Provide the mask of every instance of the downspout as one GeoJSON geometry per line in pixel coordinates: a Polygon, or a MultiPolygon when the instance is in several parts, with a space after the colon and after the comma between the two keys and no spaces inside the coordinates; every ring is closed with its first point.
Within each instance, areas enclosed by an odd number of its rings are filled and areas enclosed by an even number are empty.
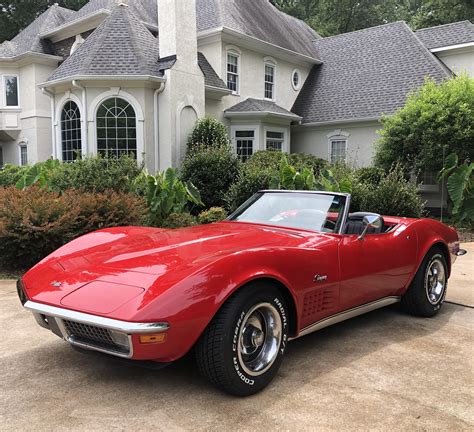
{"type": "Polygon", "coordinates": [[[51,129],[52,135],[52,155],[53,159],[58,159],[57,151],[56,128],[56,121],[55,116],[56,118],[55,105],[56,107],[55,100],[55,94],[43,87],[42,90],[41,88],[43,94],[47,95],[50,99],[51,107],[51,123],[52,131],[51,129]]]}
{"type": "Polygon", "coordinates": [[[77,80],[73,80],[72,83],[73,87],[77,88],[77,89],[81,90],[82,94],[82,100],[84,120],[85,126],[84,130],[83,151],[83,155],[87,155],[89,154],[88,137],[88,116],[87,95],[86,88],[80,84],[77,80]]]}
{"type": "Polygon", "coordinates": [[[157,172],[159,169],[159,108],[158,104],[159,96],[165,89],[165,82],[162,82],[159,88],[155,90],[154,95],[154,129],[155,163],[155,171],[157,172]]]}

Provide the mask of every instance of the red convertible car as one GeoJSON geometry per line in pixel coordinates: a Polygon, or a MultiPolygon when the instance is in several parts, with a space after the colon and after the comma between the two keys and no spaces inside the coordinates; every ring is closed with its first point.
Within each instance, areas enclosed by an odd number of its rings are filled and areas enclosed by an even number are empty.
{"type": "Polygon", "coordinates": [[[83,236],[62,247],[31,269],[18,283],[19,296],[25,308],[33,313],[39,325],[50,330],[76,348],[95,351],[139,362],[161,366],[177,360],[194,349],[200,371],[218,388],[235,395],[251,395],[263,389],[277,373],[289,341],[343,320],[398,302],[409,313],[425,317],[434,316],[442,306],[452,265],[457,255],[462,255],[456,231],[434,220],[385,217],[370,213],[349,213],[350,195],[325,192],[279,191],[262,191],[253,196],[224,222],[176,230],[168,230],[138,227],[106,229],[83,236]]]}

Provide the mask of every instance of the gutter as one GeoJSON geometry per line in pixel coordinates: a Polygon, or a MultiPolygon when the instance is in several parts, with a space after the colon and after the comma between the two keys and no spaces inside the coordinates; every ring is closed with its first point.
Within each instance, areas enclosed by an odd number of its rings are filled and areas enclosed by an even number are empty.
{"type": "Polygon", "coordinates": [[[345,124],[350,123],[373,122],[379,122],[381,119],[381,117],[365,117],[367,118],[362,118],[334,120],[318,122],[305,123],[301,124],[301,126],[308,127],[321,126],[330,125],[345,124]]]}
{"type": "Polygon", "coordinates": [[[41,88],[42,93],[46,95],[50,98],[51,107],[51,111],[52,141],[53,159],[58,159],[57,154],[57,150],[56,129],[56,122],[55,115],[56,111],[55,109],[56,105],[55,100],[55,94],[44,88],[41,88]]]}
{"type": "Polygon", "coordinates": [[[58,84],[67,83],[71,82],[71,80],[82,81],[144,81],[157,82],[161,83],[166,81],[166,78],[164,78],[148,75],[85,75],[79,75],[75,76],[72,76],[42,83],[38,85],[41,88],[45,88],[52,87],[58,84]]]}
{"type": "Polygon", "coordinates": [[[84,138],[82,141],[84,144],[84,152],[83,150],[84,155],[88,155],[89,154],[88,127],[88,115],[87,96],[87,92],[85,87],[80,84],[77,80],[73,80],[72,83],[73,87],[77,88],[77,89],[81,90],[82,94],[82,98],[83,112],[85,126],[84,131],[84,138]]]}
{"type": "Polygon", "coordinates": [[[154,109],[155,113],[154,118],[154,135],[155,157],[155,171],[159,171],[159,122],[159,108],[158,104],[159,96],[165,89],[165,82],[162,82],[159,88],[155,90],[154,95],[154,109]]]}
{"type": "Polygon", "coordinates": [[[269,116],[281,118],[290,119],[297,121],[303,120],[301,119],[303,118],[295,114],[285,114],[268,111],[252,111],[248,112],[224,112],[224,116],[228,118],[235,117],[246,117],[250,116],[255,117],[265,117],[269,116]]]}

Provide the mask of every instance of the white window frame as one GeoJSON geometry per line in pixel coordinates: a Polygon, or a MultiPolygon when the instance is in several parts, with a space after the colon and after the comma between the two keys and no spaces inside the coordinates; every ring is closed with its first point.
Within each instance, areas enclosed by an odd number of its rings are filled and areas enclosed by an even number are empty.
{"type": "Polygon", "coordinates": [[[3,105],[5,109],[18,109],[21,107],[20,92],[20,82],[19,75],[17,74],[4,74],[2,78],[3,92],[3,105]],[[15,77],[17,81],[17,85],[18,103],[16,106],[9,106],[7,105],[6,84],[6,80],[8,76],[8,78],[13,77],[15,77]]]}
{"type": "Polygon", "coordinates": [[[254,134],[252,149],[252,155],[256,153],[259,149],[259,131],[260,127],[257,125],[240,125],[236,126],[231,126],[231,138],[233,150],[237,156],[237,140],[236,133],[244,131],[248,132],[252,131],[254,134]]]}
{"type": "Polygon", "coordinates": [[[302,79],[301,72],[299,69],[295,69],[292,71],[291,78],[291,83],[293,90],[298,91],[301,89],[302,83],[302,79]],[[299,77],[299,80],[298,85],[295,85],[294,80],[294,75],[297,73],[299,77]]]}
{"type": "Polygon", "coordinates": [[[344,150],[345,156],[343,161],[338,161],[341,162],[345,163],[347,162],[348,150],[348,137],[344,136],[334,136],[329,139],[329,155],[328,160],[331,164],[335,163],[332,156],[333,154],[332,150],[334,141],[335,142],[343,142],[345,143],[344,150]]]}
{"type": "Polygon", "coordinates": [[[240,95],[241,72],[241,56],[240,52],[233,48],[230,48],[226,50],[225,72],[226,84],[230,91],[230,89],[228,86],[228,75],[231,74],[236,76],[236,91],[232,90],[232,95],[240,95]],[[229,72],[228,70],[229,60],[229,56],[234,56],[237,60],[237,73],[229,72]]]}
{"type": "Polygon", "coordinates": [[[28,148],[27,143],[23,142],[20,142],[18,145],[19,162],[19,166],[27,166],[28,164],[28,148]],[[22,158],[22,150],[25,149],[26,149],[26,162],[24,165],[22,158]]]}
{"type": "Polygon", "coordinates": [[[263,70],[264,76],[264,99],[270,101],[275,101],[276,95],[276,82],[277,70],[277,66],[276,62],[272,59],[265,59],[264,62],[264,66],[263,70]],[[266,96],[266,86],[268,82],[266,80],[266,68],[270,66],[273,70],[273,75],[272,92],[272,96],[273,97],[269,98],[266,96]]]}
{"type": "Polygon", "coordinates": [[[283,133],[282,152],[283,153],[289,153],[289,135],[288,130],[287,128],[271,127],[265,127],[264,130],[264,149],[268,151],[267,144],[267,134],[268,132],[272,132],[283,133]]]}

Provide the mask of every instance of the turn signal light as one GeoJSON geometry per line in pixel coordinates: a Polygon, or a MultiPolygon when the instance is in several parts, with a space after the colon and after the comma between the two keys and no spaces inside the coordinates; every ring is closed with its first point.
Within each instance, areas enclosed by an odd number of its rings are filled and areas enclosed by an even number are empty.
{"type": "Polygon", "coordinates": [[[166,338],[166,333],[157,333],[159,334],[154,334],[142,335],[139,337],[140,343],[145,344],[159,344],[165,342],[166,338]]]}

